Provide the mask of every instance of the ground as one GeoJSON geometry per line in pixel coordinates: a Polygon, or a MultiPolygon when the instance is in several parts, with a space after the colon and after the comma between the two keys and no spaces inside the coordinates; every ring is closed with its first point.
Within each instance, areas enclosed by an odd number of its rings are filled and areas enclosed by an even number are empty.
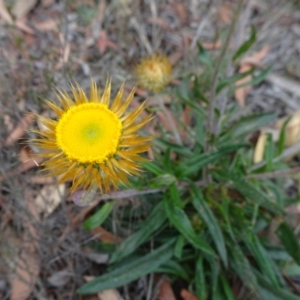
{"type": "MultiPolygon", "coordinates": [[[[70,83],[77,81],[87,92],[92,77],[102,88],[109,77],[112,81],[114,94],[124,81],[127,93],[137,84],[133,68],[142,57],[153,52],[165,54],[173,64],[174,72],[170,86],[176,87],[186,75],[204,73],[198,58],[198,42],[213,56],[217,58],[238,1],[174,0],[157,1],[153,0],[77,1],[42,0],[38,1],[8,1],[0,0],[0,40],[1,44],[0,59],[1,66],[0,79],[0,140],[1,144],[0,159],[0,299],[73,299],[98,299],[97,296],[85,297],[75,296],[75,291],[85,280],[85,276],[97,275],[104,271],[108,255],[95,253],[85,245],[92,239],[113,239],[110,233],[101,231],[87,232],[82,229],[81,223],[96,205],[82,207],[67,191],[68,184],[56,186],[54,179],[42,177],[39,172],[38,161],[31,158],[36,149],[26,142],[35,135],[27,130],[40,126],[35,119],[35,113],[47,116],[51,114],[42,99],[56,100],[56,89],[70,91],[70,83]],[[30,286],[15,278],[16,266],[24,277],[30,286]],[[26,262],[31,266],[29,274],[26,262]]],[[[247,39],[252,25],[257,30],[257,41],[244,58],[249,60],[233,66],[227,72],[236,74],[247,62],[262,68],[271,66],[271,70],[263,81],[249,89],[241,88],[240,93],[228,98],[228,106],[240,104],[239,115],[246,115],[255,112],[276,112],[279,118],[295,113],[300,108],[300,7],[298,1],[274,0],[247,0],[242,8],[229,47],[235,48],[247,39]]],[[[134,286],[120,289],[123,299],[146,299],[149,281],[142,277],[134,286]]],[[[138,88],[133,106],[147,97],[149,105],[155,110],[155,100],[144,89],[138,88]]],[[[167,123],[164,116],[158,113],[149,130],[157,131],[156,122],[167,123]]],[[[138,205],[134,196],[129,196],[119,206],[133,206],[138,205]]],[[[292,179],[286,188],[295,189],[299,183],[292,179]]],[[[168,107],[173,100],[166,94],[162,99],[168,107]]],[[[293,218],[298,222],[298,212],[293,211],[293,218]]],[[[160,296],[159,300],[168,300],[160,296]]]]}

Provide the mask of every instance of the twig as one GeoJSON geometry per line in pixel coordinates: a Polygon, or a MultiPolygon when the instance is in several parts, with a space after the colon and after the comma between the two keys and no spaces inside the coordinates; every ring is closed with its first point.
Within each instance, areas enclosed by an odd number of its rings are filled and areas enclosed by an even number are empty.
{"type": "Polygon", "coordinates": [[[165,115],[168,120],[172,130],[174,137],[176,140],[177,144],[182,145],[182,141],[175,124],[174,123],[172,118],[169,112],[166,108],[164,104],[160,95],[158,93],[156,96],[158,103],[160,107],[163,111],[165,115]]]}
{"type": "Polygon", "coordinates": [[[212,12],[212,10],[210,8],[213,2],[214,1],[210,1],[207,8],[207,12],[203,18],[201,18],[201,21],[200,21],[197,29],[190,46],[190,49],[194,49],[194,48],[196,45],[197,41],[199,38],[203,30],[211,16],[212,12]]]}
{"type": "Polygon", "coordinates": [[[126,1],[122,0],[123,1],[120,1],[126,14],[129,16],[131,16],[130,21],[131,25],[134,27],[138,34],[140,38],[148,53],[148,54],[152,54],[153,52],[153,50],[149,41],[147,37],[143,27],[138,22],[134,16],[133,17],[127,5],[126,1]]]}

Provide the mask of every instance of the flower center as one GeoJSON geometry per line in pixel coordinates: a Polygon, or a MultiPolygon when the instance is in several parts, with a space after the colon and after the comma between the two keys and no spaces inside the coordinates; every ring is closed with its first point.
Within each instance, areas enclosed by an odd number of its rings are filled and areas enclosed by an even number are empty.
{"type": "Polygon", "coordinates": [[[112,111],[108,109],[106,105],[98,103],[84,103],[70,108],[61,118],[58,122],[56,129],[56,137],[57,145],[66,155],[69,159],[77,161],[81,163],[100,163],[116,152],[121,134],[122,129],[122,125],[121,121],[112,111]]]}

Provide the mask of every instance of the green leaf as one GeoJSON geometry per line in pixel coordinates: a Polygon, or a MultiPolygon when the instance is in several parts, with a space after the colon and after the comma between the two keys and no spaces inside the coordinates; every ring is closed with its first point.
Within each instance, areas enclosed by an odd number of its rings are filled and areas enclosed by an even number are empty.
{"type": "Polygon", "coordinates": [[[213,151],[209,153],[202,153],[198,155],[196,155],[179,166],[180,171],[177,170],[180,175],[180,176],[185,177],[196,173],[200,170],[205,166],[209,164],[214,162],[220,158],[247,145],[244,142],[243,144],[239,143],[241,144],[235,144],[227,146],[220,147],[217,151],[213,151]]]}
{"type": "Polygon", "coordinates": [[[154,232],[161,228],[166,219],[166,215],[164,209],[163,202],[156,205],[149,218],[142,223],[139,230],[128,237],[118,246],[116,250],[112,255],[110,259],[110,263],[113,263],[127,256],[132,253],[141,245],[151,238],[154,232]]]}
{"type": "Polygon", "coordinates": [[[174,244],[175,240],[173,238],[172,240],[150,253],[142,257],[123,265],[118,268],[114,268],[114,270],[99,277],[85,284],[77,290],[77,294],[94,294],[101,291],[118,287],[122,286],[131,282],[139,278],[148,274],[156,271],[158,267],[165,263],[172,257],[173,253],[174,244]]]}
{"type": "Polygon", "coordinates": [[[245,134],[246,135],[260,129],[273,121],[277,118],[277,114],[255,114],[257,115],[253,115],[242,118],[235,122],[228,128],[226,133],[221,137],[221,142],[227,143],[229,139],[230,140],[235,140],[238,138],[242,137],[244,141],[245,134]]]}
{"type": "Polygon", "coordinates": [[[249,230],[247,230],[246,239],[245,237],[245,242],[249,250],[254,257],[261,271],[264,275],[265,276],[269,278],[272,283],[275,287],[279,287],[279,285],[278,281],[276,277],[276,273],[273,266],[272,262],[269,257],[268,254],[265,249],[261,244],[259,240],[255,234],[249,230]]]}
{"type": "Polygon", "coordinates": [[[160,168],[155,164],[152,162],[146,161],[148,162],[142,162],[140,163],[143,167],[144,168],[148,171],[158,176],[161,175],[162,175],[166,172],[160,168]]]}
{"type": "Polygon", "coordinates": [[[187,281],[190,281],[190,277],[184,267],[182,267],[182,265],[178,263],[173,260],[169,260],[169,261],[165,263],[156,269],[156,273],[161,273],[174,275],[187,281]]]}
{"type": "Polygon", "coordinates": [[[173,203],[171,204],[179,207],[182,208],[183,208],[184,205],[180,198],[179,191],[176,184],[173,183],[169,188],[167,191],[169,202],[169,203],[173,203]]]}
{"type": "Polygon", "coordinates": [[[258,272],[259,271],[254,270],[260,285],[265,288],[277,297],[279,297],[283,300],[299,300],[299,296],[297,296],[288,291],[288,289],[283,289],[274,287],[270,282],[267,277],[264,276],[258,272]]]}
{"type": "Polygon", "coordinates": [[[285,147],[285,136],[286,128],[291,119],[291,116],[287,118],[284,122],[281,128],[279,138],[278,144],[278,148],[277,155],[279,156],[283,151],[285,147]]]}
{"type": "Polygon", "coordinates": [[[224,293],[225,299],[230,300],[235,300],[235,298],[233,294],[229,284],[226,278],[222,273],[220,276],[220,279],[224,293]]]}
{"type": "Polygon", "coordinates": [[[265,152],[266,164],[266,171],[271,171],[273,168],[273,161],[275,152],[273,139],[271,134],[268,134],[267,137],[267,144],[265,152]]]}
{"type": "Polygon", "coordinates": [[[256,31],[254,27],[252,25],[251,29],[251,33],[249,39],[244,42],[238,49],[233,56],[233,61],[235,60],[243,54],[248,51],[255,41],[256,39],[256,31]]]}
{"type": "Polygon", "coordinates": [[[180,235],[177,240],[175,246],[174,251],[174,255],[176,258],[181,259],[182,257],[183,248],[185,244],[186,240],[184,236],[182,235],[180,235]]]}
{"type": "Polygon", "coordinates": [[[282,222],[278,227],[276,231],[276,233],[279,238],[283,244],[286,250],[297,263],[300,264],[300,249],[299,244],[297,238],[288,223],[284,222],[282,222]]]}
{"type": "Polygon", "coordinates": [[[197,43],[199,54],[198,56],[200,61],[207,66],[212,69],[213,67],[213,63],[211,58],[209,54],[201,44],[202,43],[197,43]]]}
{"type": "Polygon", "coordinates": [[[243,87],[251,85],[254,85],[258,84],[264,80],[270,71],[272,67],[273,66],[270,66],[266,68],[261,70],[258,74],[253,76],[252,79],[245,83],[240,85],[236,85],[233,90],[236,90],[243,87]]]}
{"type": "Polygon", "coordinates": [[[221,81],[218,85],[216,91],[218,95],[225,87],[226,87],[254,73],[255,69],[254,66],[253,68],[246,72],[237,74],[231,77],[221,81]]]}
{"type": "Polygon", "coordinates": [[[165,196],[164,198],[165,208],[168,218],[174,227],[196,248],[206,253],[215,257],[216,256],[213,250],[210,246],[205,240],[201,238],[201,236],[196,233],[188,217],[183,210],[179,207],[175,205],[169,197],[165,196]]]}
{"type": "Polygon", "coordinates": [[[200,190],[195,186],[193,186],[192,189],[192,193],[193,197],[192,202],[195,209],[196,209],[200,216],[204,221],[207,226],[213,240],[220,256],[225,266],[227,267],[228,263],[227,258],[227,253],[224,238],[222,232],[216,219],[214,215],[209,206],[204,199],[202,194],[200,190]]]}
{"type": "Polygon", "coordinates": [[[84,222],[84,224],[83,224],[85,229],[90,230],[95,228],[101,225],[106,219],[111,212],[115,203],[115,201],[109,201],[111,202],[106,202],[98,211],[84,222]]]}
{"type": "Polygon", "coordinates": [[[236,241],[232,241],[228,246],[230,249],[231,258],[229,258],[229,261],[231,265],[234,270],[239,276],[244,283],[251,291],[255,291],[257,288],[257,280],[255,275],[252,270],[251,266],[248,260],[237,243],[236,241]]]}
{"type": "Polygon", "coordinates": [[[210,264],[211,270],[210,274],[211,280],[210,279],[211,287],[212,299],[216,299],[217,295],[218,280],[220,272],[220,268],[219,261],[216,259],[207,258],[210,264]]]}
{"type": "Polygon", "coordinates": [[[196,263],[195,283],[196,293],[199,299],[207,299],[207,286],[205,278],[206,269],[204,267],[204,260],[203,255],[200,255],[197,260],[196,263]]]}
{"type": "Polygon", "coordinates": [[[156,145],[164,147],[168,148],[168,147],[173,151],[175,152],[183,155],[189,157],[193,156],[193,152],[192,152],[186,147],[175,144],[172,143],[162,139],[158,138],[156,139],[155,140],[155,144],[158,144],[156,145]]]}
{"type": "Polygon", "coordinates": [[[279,214],[283,214],[282,210],[277,204],[270,201],[269,201],[268,197],[263,194],[244,179],[242,178],[240,174],[236,174],[225,172],[219,172],[216,177],[226,181],[230,180],[235,188],[249,201],[254,202],[274,213],[279,214]]]}

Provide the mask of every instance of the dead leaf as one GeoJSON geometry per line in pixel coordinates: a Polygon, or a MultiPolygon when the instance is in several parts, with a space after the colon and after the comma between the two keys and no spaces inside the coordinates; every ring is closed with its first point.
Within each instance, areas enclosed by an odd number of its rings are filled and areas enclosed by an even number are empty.
{"type": "Polygon", "coordinates": [[[255,66],[261,66],[261,62],[266,56],[269,52],[270,48],[271,47],[267,45],[262,48],[262,49],[250,56],[246,57],[241,60],[241,65],[244,64],[249,64],[255,66]]]}
{"type": "Polygon", "coordinates": [[[37,250],[39,246],[39,234],[37,230],[38,227],[36,226],[40,221],[38,213],[35,206],[31,200],[31,195],[28,191],[28,189],[23,189],[25,190],[24,201],[27,207],[29,216],[28,215],[28,219],[25,219],[23,224],[24,228],[24,240],[18,260],[15,275],[12,280],[11,285],[11,291],[10,300],[26,300],[32,292],[32,288],[35,284],[37,280],[40,268],[40,262],[37,250]]]}
{"type": "MultiPolygon", "coordinates": [[[[245,106],[245,101],[246,97],[251,90],[251,86],[249,85],[238,88],[234,91],[235,98],[240,106],[243,107],[245,106]]],[[[251,81],[252,79],[252,75],[248,75],[241,79],[237,81],[236,81],[235,85],[237,86],[245,84],[251,81]]],[[[253,67],[249,64],[244,64],[240,66],[239,73],[241,74],[251,70],[252,68],[253,67]]]]}
{"type": "Polygon", "coordinates": [[[52,286],[57,287],[62,287],[66,285],[70,280],[73,275],[74,277],[74,274],[68,270],[66,269],[64,270],[58,271],[51,274],[51,276],[47,278],[48,283],[52,286]]]}
{"type": "Polygon", "coordinates": [[[4,143],[4,146],[9,146],[11,145],[23,136],[25,132],[34,119],[34,114],[30,113],[28,114],[27,114],[23,117],[15,128],[6,139],[4,143]]]}
{"type": "Polygon", "coordinates": [[[98,226],[100,227],[95,228],[90,231],[90,233],[99,238],[102,242],[111,243],[115,244],[116,243],[121,243],[123,239],[122,238],[115,235],[103,228],[104,227],[98,226]]]}
{"type": "Polygon", "coordinates": [[[47,218],[58,206],[61,202],[66,189],[65,184],[62,184],[58,185],[54,185],[44,186],[38,195],[35,199],[34,202],[39,213],[42,213],[44,218],[47,218]]]}
{"type": "Polygon", "coordinates": [[[176,300],[176,298],[173,291],[171,286],[168,280],[166,279],[164,279],[160,287],[158,295],[158,300],[176,300]]]}
{"type": "Polygon", "coordinates": [[[123,299],[118,291],[114,289],[109,289],[98,293],[97,295],[98,295],[99,300],[121,300],[123,299]]]}
{"type": "Polygon", "coordinates": [[[106,51],[107,47],[112,47],[110,48],[116,49],[118,48],[116,44],[110,40],[107,36],[107,34],[105,30],[101,30],[99,34],[99,37],[97,42],[97,46],[101,54],[102,54],[106,51]]]}
{"type": "Polygon", "coordinates": [[[233,11],[232,8],[230,8],[228,4],[224,3],[221,7],[218,13],[221,21],[226,24],[230,24],[232,21],[232,15],[233,11]]]}
{"type": "MultiPolygon", "coordinates": [[[[253,66],[261,66],[261,61],[265,58],[268,53],[270,48],[269,46],[265,46],[259,51],[250,56],[246,57],[241,60],[239,71],[240,74],[250,71],[253,66]]],[[[251,90],[251,85],[247,85],[236,89],[235,93],[235,97],[240,106],[245,106],[245,101],[246,97],[249,93],[251,90]]],[[[248,75],[235,83],[236,86],[242,85],[251,81],[252,77],[252,75],[248,75]]]]}
{"type": "Polygon", "coordinates": [[[184,288],[181,292],[181,294],[180,294],[183,299],[184,300],[199,300],[199,299],[187,290],[185,289],[184,288]]]}
{"type": "MultiPolygon", "coordinates": [[[[97,293],[98,299],[101,300],[123,300],[123,299],[119,292],[115,289],[108,289],[101,292],[97,293]]],[[[93,276],[84,276],[84,279],[88,282],[96,278],[93,276]]]]}
{"type": "Polygon", "coordinates": [[[36,22],[34,25],[34,27],[38,29],[40,31],[56,31],[58,30],[56,21],[52,19],[49,20],[41,22],[36,22]]]}
{"type": "Polygon", "coordinates": [[[188,20],[188,13],[187,8],[188,6],[184,3],[180,3],[180,2],[178,3],[174,3],[174,7],[173,5],[174,10],[177,14],[182,25],[183,24],[187,24],[188,20]]]}
{"type": "Polygon", "coordinates": [[[25,0],[27,1],[21,0],[16,0],[12,9],[12,12],[16,19],[19,19],[23,17],[29,13],[36,4],[37,2],[37,0],[25,0]]]}
{"type": "Polygon", "coordinates": [[[42,6],[47,8],[48,7],[52,5],[55,1],[56,0],[42,0],[42,6]]]}
{"type": "Polygon", "coordinates": [[[209,50],[216,50],[220,48],[222,44],[220,40],[219,40],[215,42],[203,42],[201,43],[204,49],[209,50]]]}
{"type": "Polygon", "coordinates": [[[3,0],[0,0],[0,15],[3,20],[9,24],[13,24],[13,20],[11,16],[7,10],[3,0]]]}
{"type": "Polygon", "coordinates": [[[264,157],[264,154],[266,142],[266,132],[263,130],[261,130],[258,140],[255,147],[253,157],[253,161],[255,164],[260,162],[263,161],[264,157]]]}
{"type": "Polygon", "coordinates": [[[150,16],[147,20],[150,24],[154,24],[164,29],[164,30],[173,31],[173,30],[166,21],[161,18],[155,17],[157,18],[151,17],[150,16]]]}

